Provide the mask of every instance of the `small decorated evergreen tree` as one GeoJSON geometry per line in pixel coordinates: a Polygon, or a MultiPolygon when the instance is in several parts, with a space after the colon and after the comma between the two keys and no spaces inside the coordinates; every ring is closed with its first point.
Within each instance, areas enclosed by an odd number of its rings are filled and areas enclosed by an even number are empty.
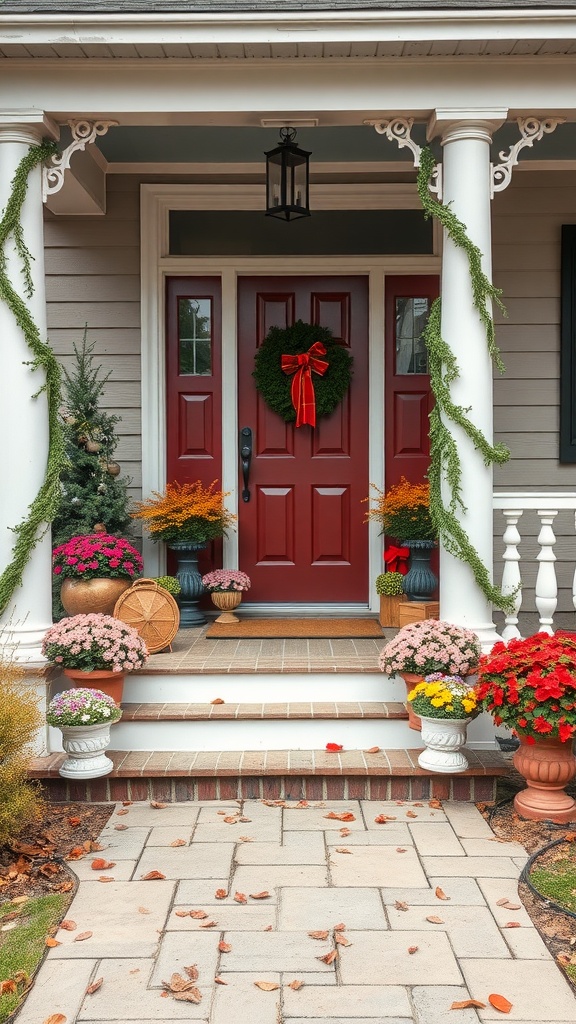
{"type": "Polygon", "coordinates": [[[128,531],[131,521],[128,509],[127,478],[119,479],[120,465],[112,459],[119,440],[114,430],[119,418],[102,411],[99,406],[108,376],[100,377],[100,366],[94,366],[93,345],[88,345],[86,326],[80,348],[74,345],[75,364],[70,372],[64,370],[64,385],[65,407],[61,411],[65,430],[68,466],[61,478],[62,495],[60,508],[52,527],[54,545],[61,544],[75,535],[102,532],[121,535],[128,531]]]}

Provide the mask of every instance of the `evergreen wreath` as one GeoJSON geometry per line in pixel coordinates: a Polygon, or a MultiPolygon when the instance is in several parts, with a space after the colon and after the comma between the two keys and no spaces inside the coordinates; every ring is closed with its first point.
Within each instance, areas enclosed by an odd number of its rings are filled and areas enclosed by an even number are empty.
{"type": "MultiPolygon", "coordinates": [[[[451,399],[450,384],[460,375],[454,354],[441,335],[441,299],[436,299],[432,305],[428,322],[423,334],[429,357],[430,382],[436,403],[430,415],[430,448],[431,462],[428,475],[430,484],[430,513],[439,538],[447,551],[470,566],[477,584],[490,602],[505,612],[513,612],[515,594],[506,595],[496,586],[491,583],[490,574],[457,517],[457,508],[466,511],[462,496],[462,471],[456,443],[447,425],[447,420],[458,424],[480,452],[486,465],[506,463],[511,453],[502,442],[492,446],[479,428],[474,425],[467,415],[470,410],[454,404],[451,399]],[[447,482],[450,493],[449,502],[445,504],[442,495],[442,480],[447,482]]],[[[421,152],[417,186],[426,218],[432,216],[438,219],[454,243],[464,250],[468,258],[474,305],[484,326],[490,356],[500,372],[505,370],[495,341],[493,320],[488,310],[488,301],[493,300],[505,314],[500,290],[493,285],[481,269],[482,253],[467,235],[466,227],[448,206],[443,205],[429,192],[429,184],[435,168],[434,156],[428,147],[421,152]]]]}
{"type": "Polygon", "coordinates": [[[296,420],[296,413],[291,398],[292,378],[281,369],[281,355],[296,355],[306,352],[316,342],[321,342],[326,347],[326,355],[321,357],[330,364],[324,376],[313,374],[317,418],[330,415],[342,400],[351,384],[353,358],[345,347],[335,341],[330,329],[298,320],[289,328],[272,327],[256,353],[253,375],[258,389],[268,406],[288,423],[296,420]]]}
{"type": "Polygon", "coordinates": [[[4,612],[15,591],[22,583],[23,572],[33,550],[57,512],[60,501],[60,475],[66,464],[65,448],[62,429],[59,421],[58,410],[61,400],[61,374],[59,365],[49,344],[44,342],[24,300],[16,291],[7,274],[7,240],[12,237],[17,255],[20,259],[26,298],[32,296],[31,255],[24,241],[21,220],[21,212],[27,191],[29,175],[33,168],[57,152],[55,143],[46,141],[31,147],[18,166],[11,184],[11,193],[0,223],[0,300],[5,302],[13,314],[34,357],[29,364],[32,371],[40,368],[45,374],[45,382],[34,397],[46,390],[48,407],[49,445],[44,482],[29,508],[27,517],[19,524],[12,528],[16,537],[11,561],[0,576],[0,613],[4,612]]]}

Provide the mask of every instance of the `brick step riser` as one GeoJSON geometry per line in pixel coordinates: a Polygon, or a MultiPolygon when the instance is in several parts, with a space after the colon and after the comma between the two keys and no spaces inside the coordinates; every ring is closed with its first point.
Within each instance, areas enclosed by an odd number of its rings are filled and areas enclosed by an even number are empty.
{"type": "Polygon", "coordinates": [[[394,777],[293,776],[199,778],[168,777],[162,778],[104,778],[83,782],[61,779],[47,779],[42,782],[46,798],[55,801],[75,801],[102,802],[126,800],[155,800],[171,802],[207,800],[266,799],[308,800],[317,801],[369,799],[374,800],[424,800],[432,798],[490,802],[496,799],[496,778],[483,776],[451,777],[442,776],[394,777]]]}
{"type": "Polygon", "coordinates": [[[399,677],[389,677],[382,673],[306,673],[257,673],[248,670],[244,673],[237,672],[210,674],[147,674],[133,673],[125,680],[123,701],[127,703],[160,702],[184,702],[209,703],[218,697],[227,702],[264,703],[272,701],[282,703],[296,702],[355,701],[405,701],[406,686],[399,677]]]}

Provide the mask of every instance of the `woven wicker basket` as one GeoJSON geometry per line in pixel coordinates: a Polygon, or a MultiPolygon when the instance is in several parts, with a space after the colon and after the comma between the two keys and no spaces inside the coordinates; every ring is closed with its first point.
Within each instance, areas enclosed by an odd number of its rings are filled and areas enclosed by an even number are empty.
{"type": "Polygon", "coordinates": [[[153,579],[144,578],[138,580],[127,590],[123,593],[116,603],[113,616],[135,628],[145,642],[150,654],[157,653],[169,647],[179,628],[180,617],[178,605],[170,593],[156,583],[153,579]]]}

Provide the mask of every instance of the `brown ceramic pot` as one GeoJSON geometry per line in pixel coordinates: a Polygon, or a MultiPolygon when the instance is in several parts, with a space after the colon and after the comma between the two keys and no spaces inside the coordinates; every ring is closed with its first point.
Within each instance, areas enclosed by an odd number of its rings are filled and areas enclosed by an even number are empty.
{"type": "MultiPolygon", "coordinates": [[[[421,731],[421,719],[413,710],[411,703],[406,700],[406,708],[408,712],[408,723],[410,728],[419,732],[421,731]]],[[[405,682],[407,694],[412,690],[415,684],[422,681],[423,677],[421,674],[405,672],[399,673],[405,682]]]]}
{"type": "Polygon", "coordinates": [[[76,687],[87,687],[100,690],[112,698],[119,707],[122,699],[125,674],[121,672],[115,672],[108,670],[94,670],[89,672],[76,668],[65,668],[62,673],[71,679],[76,687]]]}
{"type": "Polygon", "coordinates": [[[573,753],[571,742],[562,742],[558,739],[543,738],[538,740],[533,744],[528,743],[526,737],[520,737],[520,746],[514,754],[513,760],[516,768],[526,779],[527,788],[519,792],[514,799],[515,810],[522,817],[537,820],[548,820],[562,824],[576,820],[576,802],[563,789],[576,774],[576,759],[573,753]]]}
{"type": "Polygon", "coordinates": [[[60,594],[63,607],[69,615],[75,615],[83,613],[100,613],[112,615],[116,602],[122,593],[131,586],[131,581],[126,578],[98,578],[86,580],[68,578],[63,581],[60,594]]]}
{"type": "Polygon", "coordinates": [[[213,604],[223,613],[214,621],[222,623],[234,623],[239,621],[238,617],[233,614],[233,609],[237,608],[240,604],[242,599],[242,592],[238,591],[212,591],[211,596],[213,604]]]}

